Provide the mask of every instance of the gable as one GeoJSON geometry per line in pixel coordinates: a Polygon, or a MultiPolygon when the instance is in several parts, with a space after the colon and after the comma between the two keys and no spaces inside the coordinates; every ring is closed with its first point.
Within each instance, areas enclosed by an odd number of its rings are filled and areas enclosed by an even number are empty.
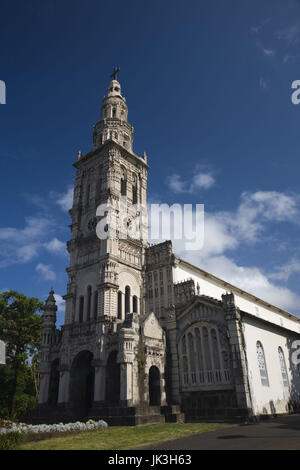
{"type": "Polygon", "coordinates": [[[158,321],[155,314],[152,311],[146,318],[143,323],[143,331],[145,336],[148,337],[162,340],[163,338],[163,330],[158,321]]]}

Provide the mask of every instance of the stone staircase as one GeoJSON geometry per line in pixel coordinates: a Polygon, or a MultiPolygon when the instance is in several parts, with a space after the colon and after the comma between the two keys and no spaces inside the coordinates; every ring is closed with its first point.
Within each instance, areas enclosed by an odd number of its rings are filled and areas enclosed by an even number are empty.
{"type": "Polygon", "coordinates": [[[165,422],[174,423],[184,423],[185,421],[185,417],[184,413],[181,412],[181,409],[179,405],[168,405],[166,406],[162,406],[161,409],[161,413],[164,414],[165,418],[165,422]]]}
{"type": "Polygon", "coordinates": [[[96,421],[102,419],[107,422],[109,426],[130,426],[151,424],[172,423],[181,423],[185,422],[185,415],[182,413],[179,405],[153,406],[135,406],[129,407],[114,405],[103,404],[92,408],[87,413],[79,409],[75,410],[57,405],[47,405],[41,406],[22,417],[23,422],[27,422],[33,424],[42,424],[46,423],[51,424],[62,422],[67,423],[79,420],[85,422],[92,418],[96,421]]]}
{"type": "Polygon", "coordinates": [[[91,410],[87,418],[97,420],[101,418],[108,423],[109,426],[131,426],[151,424],[158,424],[168,422],[179,423],[184,421],[184,414],[180,412],[180,407],[176,405],[170,406],[142,406],[130,407],[108,406],[102,406],[96,409],[91,410]]]}

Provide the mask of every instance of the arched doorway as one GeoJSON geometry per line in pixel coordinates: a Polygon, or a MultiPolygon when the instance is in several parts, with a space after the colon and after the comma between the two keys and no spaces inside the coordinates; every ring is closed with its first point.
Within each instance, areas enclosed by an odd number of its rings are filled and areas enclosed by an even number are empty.
{"type": "Polygon", "coordinates": [[[50,379],[49,386],[48,403],[54,405],[56,405],[58,401],[59,379],[59,368],[58,370],[59,364],[59,359],[57,359],[52,362],[51,366],[50,379]]]}
{"type": "Polygon", "coordinates": [[[118,403],[120,400],[120,364],[117,363],[117,350],[110,353],[107,361],[106,370],[106,401],[113,403],[118,403]]]}
{"type": "Polygon", "coordinates": [[[161,402],[161,398],[160,379],[160,373],[159,369],[155,366],[152,366],[149,370],[149,405],[152,406],[160,406],[161,402]]]}
{"type": "Polygon", "coordinates": [[[131,309],[130,308],[130,295],[131,295],[130,291],[130,287],[128,286],[126,286],[125,289],[125,315],[129,313],[130,313],[131,309]]]}
{"type": "Polygon", "coordinates": [[[86,416],[90,407],[92,406],[94,394],[94,377],[95,373],[94,368],[91,363],[93,358],[92,352],[87,351],[82,351],[77,355],[73,361],[71,369],[70,396],[71,405],[78,416],[86,416]]]}

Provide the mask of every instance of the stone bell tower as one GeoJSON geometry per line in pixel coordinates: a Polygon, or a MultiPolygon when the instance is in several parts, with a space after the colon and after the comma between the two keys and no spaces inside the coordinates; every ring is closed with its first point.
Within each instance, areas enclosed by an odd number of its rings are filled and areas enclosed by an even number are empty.
{"type": "MultiPolygon", "coordinates": [[[[71,237],[67,244],[70,260],[67,270],[68,277],[65,320],[60,333],[56,332],[57,341],[44,345],[44,355],[40,366],[42,387],[39,402],[40,417],[45,416],[60,420],[82,419],[88,416],[102,416],[110,422],[125,423],[124,406],[132,423],[144,422],[145,417],[139,415],[136,407],[152,404],[165,405],[164,363],[165,335],[154,314],[146,315],[145,302],[145,250],[147,243],[147,178],[148,168],[146,154],[141,157],[133,153],[133,128],[128,121],[128,110],[115,69],[107,93],[103,98],[99,120],[93,128],[93,149],[85,155],[79,151],[74,166],[76,170],[71,218],[71,237]],[[115,410],[113,419],[110,415],[111,406],[121,410],[118,419],[115,410]]],[[[52,291],[46,305],[44,322],[45,338],[53,334],[55,319],[55,303],[52,291]]],[[[159,409],[151,419],[162,419],[159,409]]]]}
{"type": "Polygon", "coordinates": [[[74,165],[77,170],[75,182],[73,207],[70,212],[72,217],[71,232],[71,239],[68,244],[70,259],[68,292],[65,298],[67,303],[65,323],[80,322],[103,316],[109,316],[124,319],[127,312],[143,313],[142,270],[144,260],[143,249],[147,242],[147,231],[143,230],[138,236],[131,237],[129,228],[134,228],[141,218],[140,210],[132,210],[132,206],[141,205],[145,210],[147,203],[147,175],[148,167],[145,155],[140,157],[133,153],[133,128],[128,121],[128,110],[125,98],[122,96],[120,83],[115,79],[116,73],[114,73],[114,79],[110,82],[107,94],[103,99],[99,120],[93,128],[93,150],[85,155],[79,152],[77,161],[74,165]]]}

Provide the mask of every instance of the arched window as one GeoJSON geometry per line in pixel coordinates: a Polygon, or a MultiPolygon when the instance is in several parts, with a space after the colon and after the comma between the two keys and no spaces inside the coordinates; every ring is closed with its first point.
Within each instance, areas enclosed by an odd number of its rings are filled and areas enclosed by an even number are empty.
{"type": "Polygon", "coordinates": [[[102,190],[102,182],[103,184],[102,178],[99,178],[97,182],[96,189],[96,198],[99,198],[102,190]]]}
{"type": "Polygon", "coordinates": [[[98,292],[97,289],[94,293],[94,319],[98,318],[97,317],[98,307],[98,292]]]}
{"type": "Polygon", "coordinates": [[[87,291],[87,321],[89,321],[91,317],[91,308],[92,294],[92,290],[91,286],[88,286],[87,291]]]}
{"type": "Polygon", "coordinates": [[[127,286],[125,288],[125,314],[130,313],[130,288],[131,287],[127,286]]]}
{"type": "Polygon", "coordinates": [[[196,347],[198,364],[198,368],[200,371],[204,370],[203,356],[202,347],[201,336],[199,328],[196,328],[195,330],[196,342],[196,347]]]}
{"type": "Polygon", "coordinates": [[[138,312],[138,301],[137,296],[134,295],[133,298],[133,312],[136,313],[138,312]]]}
{"type": "Polygon", "coordinates": [[[137,180],[137,176],[134,172],[133,178],[132,195],[132,204],[137,204],[138,200],[138,189],[137,180]]]}
{"type": "Polygon", "coordinates": [[[220,363],[219,348],[216,330],[214,329],[211,330],[212,349],[213,354],[214,368],[216,369],[220,369],[220,363]]]}
{"type": "Polygon", "coordinates": [[[122,293],[120,290],[118,293],[118,319],[122,319],[122,293]]]}
{"type": "Polygon", "coordinates": [[[181,345],[182,359],[183,377],[183,381],[184,385],[187,385],[189,383],[188,364],[187,352],[186,343],[186,339],[185,334],[182,339],[181,345]]]}
{"type": "Polygon", "coordinates": [[[202,329],[203,335],[204,351],[206,367],[209,371],[210,370],[212,369],[211,358],[210,352],[209,343],[208,331],[206,327],[203,327],[202,329]]]}
{"type": "Polygon", "coordinates": [[[200,324],[192,325],[182,337],[179,346],[179,353],[181,353],[181,358],[180,362],[182,382],[184,387],[192,387],[201,385],[228,384],[232,382],[231,366],[223,337],[223,343],[221,348],[220,338],[221,332],[217,327],[212,327],[208,324],[200,324]],[[226,353],[225,363],[221,352],[226,353]]]}
{"type": "Polygon", "coordinates": [[[189,358],[191,373],[191,378],[192,384],[195,384],[197,380],[196,375],[195,358],[194,343],[194,339],[192,333],[188,333],[188,342],[189,354],[189,358]]]}
{"type": "Polygon", "coordinates": [[[265,357],[263,348],[262,344],[258,341],[257,340],[256,346],[257,356],[259,369],[260,371],[261,381],[262,385],[267,386],[269,386],[269,383],[267,371],[265,357]]]}
{"type": "Polygon", "coordinates": [[[112,118],[115,118],[116,117],[116,113],[117,111],[115,107],[113,107],[112,110],[112,118]]]}
{"type": "Polygon", "coordinates": [[[283,351],[281,347],[279,347],[278,350],[280,366],[282,375],[283,383],[284,387],[289,387],[289,384],[287,371],[286,364],[283,351]]]}
{"type": "Polygon", "coordinates": [[[86,194],[86,205],[89,205],[90,197],[90,184],[88,184],[86,194]]]}
{"type": "Polygon", "coordinates": [[[126,196],[127,194],[127,173],[125,168],[123,167],[121,167],[121,194],[122,196],[126,196]]]}
{"type": "Polygon", "coordinates": [[[84,297],[82,296],[80,296],[79,301],[79,321],[80,323],[83,322],[84,303],[84,297]]]}

